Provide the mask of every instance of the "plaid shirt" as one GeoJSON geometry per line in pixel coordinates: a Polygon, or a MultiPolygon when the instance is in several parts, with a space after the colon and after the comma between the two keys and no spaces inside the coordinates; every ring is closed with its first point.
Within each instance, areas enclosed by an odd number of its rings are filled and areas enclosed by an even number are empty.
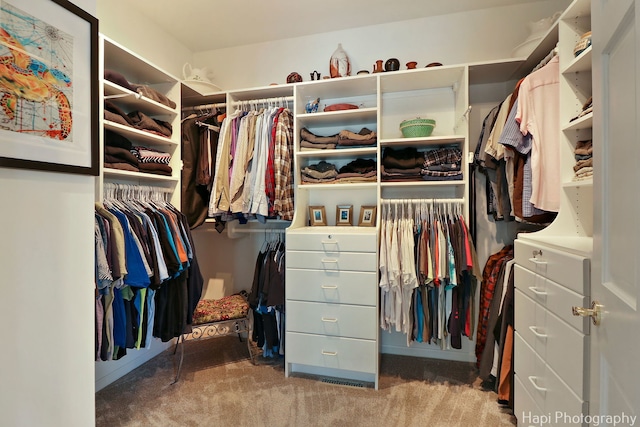
{"type": "Polygon", "coordinates": [[[284,109],[280,108],[275,114],[271,125],[268,149],[268,154],[265,175],[265,191],[268,203],[268,216],[274,216],[275,185],[275,180],[274,157],[276,138],[276,131],[278,124],[279,116],[284,109]]]}
{"type": "Polygon", "coordinates": [[[462,152],[460,148],[454,147],[444,147],[439,149],[429,150],[424,152],[424,161],[423,166],[425,169],[430,166],[442,164],[449,164],[454,163],[459,164],[462,160],[462,152]]]}
{"type": "Polygon", "coordinates": [[[280,114],[275,135],[274,165],[275,187],[274,213],[280,215],[281,219],[286,220],[292,220],[294,211],[293,194],[292,151],[293,153],[293,125],[292,116],[289,110],[284,110],[280,114]]]}

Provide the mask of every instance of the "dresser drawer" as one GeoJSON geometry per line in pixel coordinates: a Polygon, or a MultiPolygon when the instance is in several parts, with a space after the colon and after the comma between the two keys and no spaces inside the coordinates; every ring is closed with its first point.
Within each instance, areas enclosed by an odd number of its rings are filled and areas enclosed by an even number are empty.
{"type": "Polygon", "coordinates": [[[326,231],[328,232],[316,232],[305,230],[305,232],[289,232],[286,237],[287,241],[287,249],[294,250],[301,250],[318,251],[330,254],[341,252],[377,252],[377,235],[374,231],[367,233],[353,233],[326,231]]]}
{"type": "Polygon", "coordinates": [[[584,307],[588,304],[588,298],[539,275],[537,275],[519,265],[515,265],[514,275],[514,283],[516,288],[550,311],[581,332],[587,334],[589,333],[589,319],[581,317],[573,316],[571,310],[573,306],[584,307]]]}
{"type": "Polygon", "coordinates": [[[357,339],[286,332],[286,364],[296,363],[313,366],[369,373],[376,372],[377,368],[377,358],[378,350],[376,341],[357,339]]]}
{"type": "Polygon", "coordinates": [[[515,328],[519,335],[554,371],[558,373],[571,389],[581,398],[585,395],[583,372],[587,355],[587,337],[570,326],[557,316],[542,307],[519,290],[515,291],[515,310],[517,314],[515,328]]]}
{"type": "Polygon", "coordinates": [[[534,243],[516,239],[514,246],[514,256],[517,264],[525,267],[533,272],[549,279],[578,293],[586,296],[590,296],[590,263],[588,258],[561,251],[554,250],[542,245],[538,245],[534,243]],[[539,255],[534,256],[534,252],[539,255]]]}
{"type": "Polygon", "coordinates": [[[515,375],[540,409],[545,413],[551,415],[550,425],[567,425],[562,419],[556,421],[556,413],[577,416],[587,410],[587,403],[576,395],[560,378],[534,351],[516,332],[514,345],[515,367],[515,375]]]}
{"type": "Polygon", "coordinates": [[[378,291],[377,274],[373,272],[358,272],[323,270],[313,270],[286,268],[286,299],[316,302],[324,302],[376,306],[378,291]]]}
{"type": "Polygon", "coordinates": [[[530,427],[538,427],[542,424],[541,420],[546,420],[546,418],[542,419],[541,416],[545,416],[549,415],[544,413],[535,402],[533,398],[526,389],[519,376],[514,376],[514,414],[516,417],[518,422],[517,426],[530,427]]]}
{"type": "Polygon", "coordinates": [[[320,270],[333,271],[364,271],[373,272],[377,271],[377,257],[376,253],[341,252],[329,254],[324,252],[310,251],[287,250],[286,257],[287,268],[296,268],[320,270]]]}
{"type": "Polygon", "coordinates": [[[306,333],[376,340],[378,327],[377,316],[377,310],[375,306],[365,306],[293,301],[286,301],[287,331],[306,333]]]}

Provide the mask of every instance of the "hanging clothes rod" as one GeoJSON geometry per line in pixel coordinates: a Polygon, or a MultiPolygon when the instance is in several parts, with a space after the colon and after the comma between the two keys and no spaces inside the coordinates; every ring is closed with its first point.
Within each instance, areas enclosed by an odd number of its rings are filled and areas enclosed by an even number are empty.
{"type": "Polygon", "coordinates": [[[394,203],[410,203],[414,204],[425,203],[435,203],[439,204],[446,203],[464,203],[466,199],[460,198],[446,198],[442,199],[382,199],[381,203],[393,204],[394,203]]]}
{"type": "Polygon", "coordinates": [[[295,100],[293,96],[285,96],[283,97],[262,98],[258,99],[251,99],[235,101],[232,102],[232,105],[253,104],[261,104],[277,102],[287,102],[295,100]]]}
{"type": "Polygon", "coordinates": [[[228,103],[222,102],[220,103],[216,103],[200,105],[185,107],[182,108],[182,111],[191,111],[204,110],[217,108],[222,107],[226,107],[228,103]]]}
{"type": "Polygon", "coordinates": [[[281,228],[261,228],[263,229],[255,228],[250,228],[246,229],[240,228],[234,228],[233,233],[262,233],[266,234],[273,233],[277,233],[284,234],[286,230],[287,229],[281,228]]]}
{"type": "Polygon", "coordinates": [[[540,62],[532,71],[532,72],[536,71],[546,65],[552,58],[558,54],[558,48],[557,43],[556,45],[540,62]]]}

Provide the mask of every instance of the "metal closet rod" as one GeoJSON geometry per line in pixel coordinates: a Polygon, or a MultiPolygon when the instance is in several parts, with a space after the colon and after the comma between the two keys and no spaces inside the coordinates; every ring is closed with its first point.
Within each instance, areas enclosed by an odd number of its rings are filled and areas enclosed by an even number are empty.
{"type": "Polygon", "coordinates": [[[183,111],[199,110],[210,109],[221,107],[226,107],[228,103],[224,102],[220,102],[222,103],[216,103],[200,105],[191,106],[187,107],[183,107],[182,110],[183,111]]]}
{"type": "Polygon", "coordinates": [[[259,229],[255,228],[243,229],[239,228],[235,228],[230,232],[235,233],[262,233],[266,234],[273,233],[280,233],[284,234],[286,230],[285,229],[277,228],[265,228],[259,229]]]}
{"type": "Polygon", "coordinates": [[[444,203],[464,203],[466,199],[460,198],[450,198],[438,199],[434,198],[432,199],[381,199],[381,203],[439,203],[437,204],[444,203]]]}

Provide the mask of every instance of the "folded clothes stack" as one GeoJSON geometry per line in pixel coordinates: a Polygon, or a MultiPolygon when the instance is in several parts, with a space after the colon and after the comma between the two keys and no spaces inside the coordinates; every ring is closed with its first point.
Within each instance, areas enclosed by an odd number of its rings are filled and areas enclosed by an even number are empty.
{"type": "Polygon", "coordinates": [[[303,128],[300,133],[300,147],[301,151],[328,149],[333,149],[343,147],[375,146],[377,142],[377,136],[376,132],[364,127],[358,133],[347,130],[342,130],[336,135],[325,136],[317,135],[311,132],[307,128],[303,128]]]}
{"type": "Polygon", "coordinates": [[[381,165],[381,179],[384,181],[398,182],[403,181],[413,181],[421,179],[421,171],[424,160],[423,154],[418,151],[415,147],[409,147],[401,149],[394,149],[387,146],[384,150],[381,165]]]}
{"type": "Polygon", "coordinates": [[[122,109],[112,102],[105,100],[104,107],[104,118],[109,121],[140,130],[152,133],[169,138],[172,134],[172,125],[168,122],[152,118],[140,111],[134,111],[126,114],[122,109]]]}
{"type": "Polygon", "coordinates": [[[176,103],[160,92],[147,85],[140,85],[129,82],[127,78],[122,74],[115,70],[109,69],[105,69],[104,74],[105,79],[115,84],[131,91],[139,93],[143,96],[153,100],[174,109],[176,108],[176,103]]]}
{"type": "Polygon", "coordinates": [[[157,174],[169,176],[172,174],[172,169],[169,165],[172,156],[168,153],[156,150],[152,148],[141,146],[136,146],[131,149],[131,153],[139,160],[139,168],[141,172],[157,174]]]}
{"type": "Polygon", "coordinates": [[[461,166],[462,160],[462,152],[460,148],[456,147],[444,147],[436,149],[424,151],[424,160],[421,171],[422,179],[431,181],[452,180],[462,180],[462,174],[461,166]]]}
{"type": "Polygon", "coordinates": [[[338,171],[335,165],[322,160],[318,163],[307,166],[301,169],[301,178],[303,184],[312,183],[327,183],[335,181],[338,174],[338,171]]]}
{"type": "Polygon", "coordinates": [[[370,130],[366,128],[362,128],[358,133],[355,133],[347,130],[343,130],[339,132],[338,137],[338,146],[369,146],[376,145],[377,141],[377,137],[376,132],[370,130]]]}
{"type": "Polygon", "coordinates": [[[368,182],[376,182],[377,178],[376,161],[372,159],[365,159],[359,158],[350,162],[346,165],[340,168],[336,177],[336,182],[345,183],[368,182]]]}
{"type": "Polygon", "coordinates": [[[143,172],[170,176],[172,173],[172,169],[169,165],[171,158],[171,154],[151,148],[140,146],[134,146],[128,139],[117,133],[109,130],[105,130],[104,137],[104,167],[135,172],[143,172]]]}
{"type": "Polygon", "coordinates": [[[593,177],[592,140],[586,140],[582,141],[578,141],[574,150],[574,154],[576,162],[574,166],[574,174],[573,180],[576,181],[588,179],[593,177]]]}

